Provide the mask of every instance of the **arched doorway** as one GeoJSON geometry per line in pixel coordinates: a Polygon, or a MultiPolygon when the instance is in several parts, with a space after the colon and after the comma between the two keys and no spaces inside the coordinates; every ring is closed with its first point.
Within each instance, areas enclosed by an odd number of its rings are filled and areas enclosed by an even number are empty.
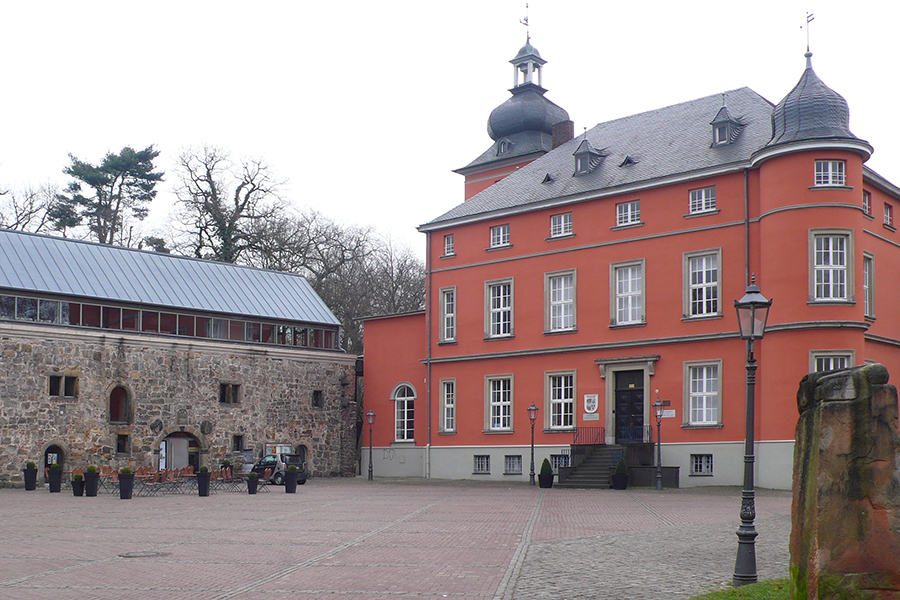
{"type": "Polygon", "coordinates": [[[49,445],[44,453],[44,465],[45,480],[47,469],[53,464],[58,464],[62,470],[64,469],[65,455],[64,451],[59,445],[49,445]]]}
{"type": "Polygon", "coordinates": [[[159,469],[174,469],[192,466],[195,472],[199,471],[200,463],[200,442],[194,435],[184,432],[176,432],[170,434],[160,441],[159,469]]]}
{"type": "Polygon", "coordinates": [[[113,423],[130,423],[130,415],[129,396],[127,390],[121,386],[117,386],[111,392],[109,398],[109,421],[113,423]]]}
{"type": "Polygon", "coordinates": [[[308,450],[306,446],[302,444],[295,447],[295,454],[299,455],[302,464],[306,467],[307,459],[307,454],[308,450]]]}

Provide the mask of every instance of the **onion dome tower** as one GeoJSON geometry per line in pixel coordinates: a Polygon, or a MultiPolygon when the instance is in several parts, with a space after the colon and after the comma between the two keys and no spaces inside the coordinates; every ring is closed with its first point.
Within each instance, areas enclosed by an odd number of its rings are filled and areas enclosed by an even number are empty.
{"type": "Polygon", "coordinates": [[[487,128],[488,134],[494,142],[491,147],[465,167],[453,171],[467,176],[467,198],[518,168],[532,161],[573,137],[574,128],[566,111],[545,97],[546,89],[542,87],[542,69],[546,62],[535,47],[531,45],[529,36],[525,44],[510,62],[513,66],[513,87],[509,90],[512,96],[490,113],[487,128]],[[480,185],[471,194],[469,185],[473,175],[481,174],[488,170],[501,169],[508,166],[486,185],[480,185]],[[556,142],[554,145],[554,127],[556,127],[556,142]]]}

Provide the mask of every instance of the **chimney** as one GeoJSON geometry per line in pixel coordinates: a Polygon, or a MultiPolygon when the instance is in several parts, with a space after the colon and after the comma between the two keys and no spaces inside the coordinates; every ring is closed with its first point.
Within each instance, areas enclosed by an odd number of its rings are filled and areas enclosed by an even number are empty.
{"type": "Polygon", "coordinates": [[[554,149],[573,139],[574,137],[574,124],[572,120],[567,120],[554,124],[552,127],[552,148],[554,149]]]}

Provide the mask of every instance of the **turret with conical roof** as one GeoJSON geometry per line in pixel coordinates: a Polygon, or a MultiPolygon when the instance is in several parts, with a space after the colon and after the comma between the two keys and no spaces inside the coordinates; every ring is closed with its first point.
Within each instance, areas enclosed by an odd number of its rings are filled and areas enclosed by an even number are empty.
{"type": "MultiPolygon", "coordinates": [[[[549,151],[553,148],[553,127],[561,123],[570,123],[568,112],[545,97],[546,90],[542,86],[542,67],[546,62],[535,47],[530,44],[530,36],[511,62],[514,72],[513,87],[509,90],[513,96],[493,110],[489,116],[487,130],[494,144],[471,163],[454,171],[467,177],[467,198],[549,151]],[[474,186],[470,185],[474,179],[478,179],[487,171],[492,171],[491,181],[474,186]]],[[[569,135],[565,139],[571,139],[573,127],[568,127],[569,135]]]]}

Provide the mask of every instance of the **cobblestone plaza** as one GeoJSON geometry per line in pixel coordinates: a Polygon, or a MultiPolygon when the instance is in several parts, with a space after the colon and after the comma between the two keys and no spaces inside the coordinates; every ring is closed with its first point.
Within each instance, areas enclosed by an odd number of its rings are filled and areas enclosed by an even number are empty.
{"type": "MultiPolygon", "coordinates": [[[[736,550],[740,491],[735,488],[592,490],[551,489],[496,483],[315,478],[292,496],[273,486],[266,494],[220,492],[205,499],[189,495],[140,497],[126,502],[109,493],[93,498],[18,489],[0,489],[3,552],[0,558],[0,599],[24,600],[82,598],[98,600],[162,599],[225,600],[356,598],[394,600],[443,598],[504,599],[683,599],[730,584],[736,550]]],[[[760,579],[787,577],[791,498],[789,492],[760,490],[757,495],[757,560],[760,579]]]]}

